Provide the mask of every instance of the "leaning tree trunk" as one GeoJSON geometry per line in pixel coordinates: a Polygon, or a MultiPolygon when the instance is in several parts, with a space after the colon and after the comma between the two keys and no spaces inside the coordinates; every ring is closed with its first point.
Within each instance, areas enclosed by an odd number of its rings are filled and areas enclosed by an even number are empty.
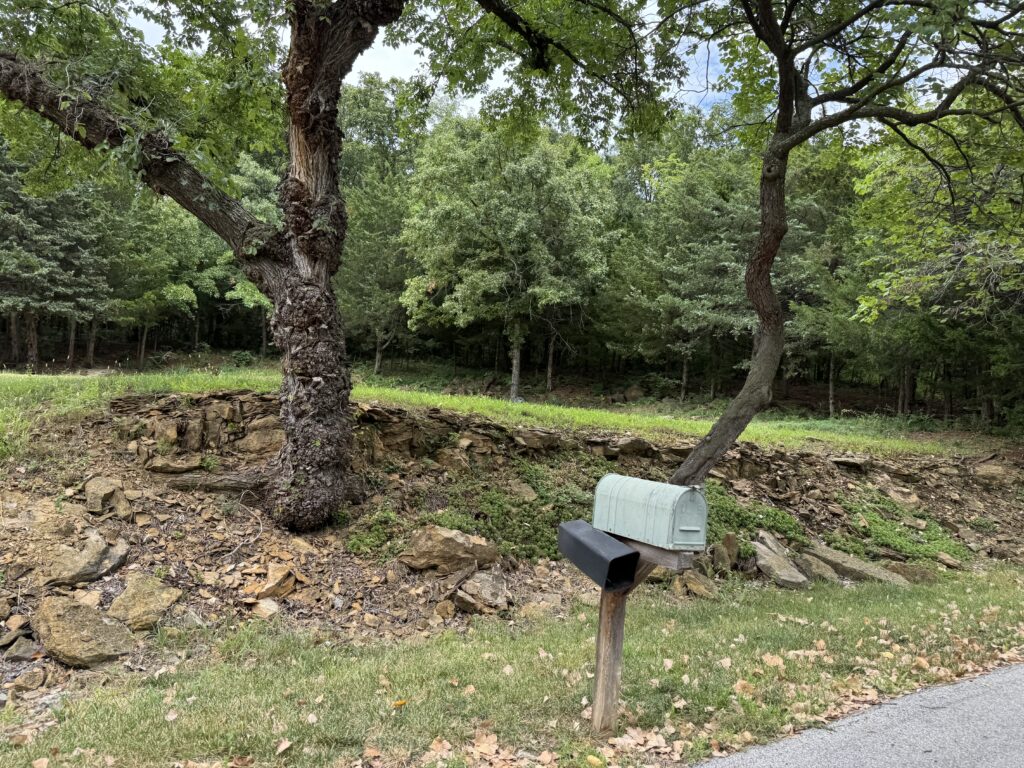
{"type": "Polygon", "coordinates": [[[749,371],[741,391],[732,399],[707,436],[699,442],[672,476],[670,482],[681,485],[701,484],[720,458],[727,452],[757,413],[771,402],[772,386],[784,349],[784,320],[782,307],[771,281],[771,270],[787,229],[785,187],[788,152],[774,153],[770,147],[763,162],[760,186],[760,231],[755,250],[748,263],[745,279],[746,294],[759,319],[749,371]]]}

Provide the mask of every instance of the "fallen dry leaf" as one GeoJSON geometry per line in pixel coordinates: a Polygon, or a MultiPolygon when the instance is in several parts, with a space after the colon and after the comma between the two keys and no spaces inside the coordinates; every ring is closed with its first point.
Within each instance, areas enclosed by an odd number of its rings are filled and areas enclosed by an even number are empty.
{"type": "Polygon", "coordinates": [[[276,750],[276,755],[280,755],[286,751],[292,746],[292,742],[287,740],[283,740],[278,743],[276,750]]]}

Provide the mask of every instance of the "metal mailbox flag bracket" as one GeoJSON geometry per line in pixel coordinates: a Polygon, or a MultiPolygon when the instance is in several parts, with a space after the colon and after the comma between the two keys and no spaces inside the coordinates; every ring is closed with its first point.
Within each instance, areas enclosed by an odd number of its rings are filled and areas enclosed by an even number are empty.
{"type": "Polygon", "coordinates": [[[592,708],[592,729],[598,736],[615,730],[622,667],[626,598],[659,565],[677,573],[691,567],[695,551],[703,551],[706,541],[707,507],[702,488],[672,485],[609,474],[600,480],[595,493],[594,526],[580,519],[559,525],[558,540],[559,550],[585,574],[601,587],[597,639],[594,692],[592,708]]]}

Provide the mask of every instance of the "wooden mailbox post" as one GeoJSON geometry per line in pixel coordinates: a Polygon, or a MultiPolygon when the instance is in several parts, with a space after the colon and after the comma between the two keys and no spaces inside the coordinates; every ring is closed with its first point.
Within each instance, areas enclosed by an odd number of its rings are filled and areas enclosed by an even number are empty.
{"type": "Polygon", "coordinates": [[[626,601],[630,593],[659,565],[675,573],[691,568],[695,552],[703,551],[706,541],[707,506],[701,489],[611,475],[600,480],[595,493],[594,526],[580,520],[563,523],[559,530],[559,547],[563,554],[601,586],[596,647],[596,662],[592,711],[592,729],[601,736],[615,730],[622,670],[626,601]]]}

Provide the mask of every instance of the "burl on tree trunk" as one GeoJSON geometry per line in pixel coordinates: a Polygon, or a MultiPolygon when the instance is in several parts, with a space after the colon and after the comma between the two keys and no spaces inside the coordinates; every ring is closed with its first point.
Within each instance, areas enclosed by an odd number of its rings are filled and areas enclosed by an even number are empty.
{"type": "MultiPolygon", "coordinates": [[[[341,85],[359,55],[371,46],[380,28],[399,19],[405,0],[365,0],[329,3],[295,0],[287,5],[291,29],[290,52],[282,74],[287,94],[289,167],[279,198],[285,226],[281,232],[253,217],[238,201],[223,193],[157,131],[141,135],[135,170],[154,191],[171,198],[218,234],[231,248],[246,274],[274,304],[272,327],[275,342],[282,351],[284,376],[281,393],[281,414],[286,437],[283,448],[267,473],[266,498],[275,521],[298,531],[322,526],[335,514],[347,495],[351,433],[348,410],[351,385],[341,323],[330,281],[339,266],[346,230],[345,206],[339,190],[338,163],[342,141],[337,119],[341,85]]],[[[129,135],[126,120],[90,98],[70,95],[49,80],[40,66],[11,52],[0,51],[0,93],[57,125],[61,131],[90,150],[122,147],[129,135]]]]}

